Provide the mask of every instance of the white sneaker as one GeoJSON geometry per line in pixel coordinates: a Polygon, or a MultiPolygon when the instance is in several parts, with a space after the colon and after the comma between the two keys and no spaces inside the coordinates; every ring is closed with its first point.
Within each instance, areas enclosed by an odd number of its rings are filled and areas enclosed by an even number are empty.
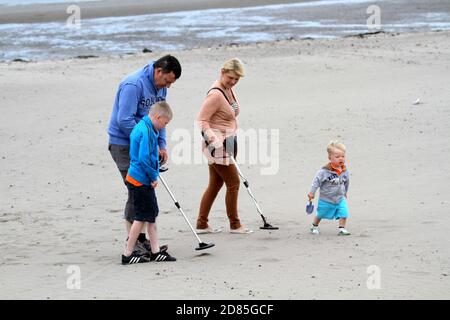
{"type": "Polygon", "coordinates": [[[319,227],[317,226],[311,225],[310,230],[311,233],[314,234],[320,234],[319,227]]]}
{"type": "Polygon", "coordinates": [[[344,235],[346,236],[352,234],[344,228],[339,228],[338,236],[339,235],[344,235]]]}

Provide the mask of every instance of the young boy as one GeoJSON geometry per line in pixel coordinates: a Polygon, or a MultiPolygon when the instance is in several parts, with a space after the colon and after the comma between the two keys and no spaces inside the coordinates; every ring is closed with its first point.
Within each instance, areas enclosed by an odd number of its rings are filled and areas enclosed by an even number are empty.
{"type": "Polygon", "coordinates": [[[158,131],[163,128],[169,123],[173,116],[170,106],[166,102],[162,101],[153,105],[150,110],[148,116],[144,116],[141,120],[133,129],[130,136],[130,166],[127,173],[126,180],[132,193],[133,204],[135,213],[134,221],[132,224],[126,248],[122,256],[122,264],[127,264],[140,263],[152,261],[177,261],[165,250],[160,249],[157,236],[156,219],[159,211],[154,188],[156,188],[159,174],[158,131]],[[145,222],[148,222],[147,227],[151,248],[150,257],[143,256],[134,250],[136,242],[145,222]]]}
{"type": "Polygon", "coordinates": [[[339,219],[339,230],[338,235],[351,235],[345,228],[346,221],[348,216],[348,210],[346,198],[349,186],[349,174],[346,168],[345,163],[346,149],[343,143],[331,141],[327,147],[329,163],[317,172],[312,184],[311,189],[308,195],[309,201],[313,199],[317,189],[320,188],[320,194],[317,209],[317,214],[310,228],[311,234],[319,234],[319,224],[322,219],[339,219]]]}

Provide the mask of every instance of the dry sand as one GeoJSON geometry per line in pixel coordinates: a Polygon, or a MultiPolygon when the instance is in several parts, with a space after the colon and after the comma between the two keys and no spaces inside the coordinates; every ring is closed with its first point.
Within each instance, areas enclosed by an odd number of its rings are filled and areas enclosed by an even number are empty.
{"type": "MultiPolygon", "coordinates": [[[[107,126],[117,85],[123,76],[165,53],[93,59],[1,64],[0,69],[0,142],[1,184],[0,241],[2,256],[0,267],[0,299],[367,299],[448,299],[450,290],[449,211],[450,149],[449,145],[450,97],[450,31],[397,35],[382,34],[361,39],[356,37],[333,40],[276,42],[249,46],[200,49],[175,53],[183,65],[183,75],[170,90],[168,99],[175,111],[175,119],[169,126],[169,137],[177,128],[192,131],[194,119],[207,89],[217,75],[219,66],[226,58],[238,56],[246,63],[247,75],[235,88],[242,107],[239,123],[242,129],[280,129],[280,165],[278,175],[264,176],[259,173],[263,165],[242,165],[243,169],[269,221],[281,229],[271,232],[260,230],[261,221],[243,187],[239,199],[240,216],[244,224],[256,230],[250,235],[215,234],[202,236],[202,240],[216,243],[216,247],[204,252],[195,251],[196,240],[162,186],[157,190],[161,212],[158,220],[161,242],[169,244],[171,253],[179,259],[174,263],[154,263],[126,266],[119,264],[125,238],[121,213],[127,193],[107,149],[107,126]],[[325,146],[333,138],[340,138],[348,147],[348,166],[351,171],[349,237],[338,237],[336,222],[324,221],[319,237],[307,233],[312,218],[305,213],[306,195],[315,172],[326,161],[325,146]],[[81,289],[67,289],[68,269],[73,264],[81,269],[81,289]],[[381,272],[381,289],[367,288],[368,266],[377,266],[381,272]],[[421,104],[413,104],[419,97],[421,104]]],[[[171,165],[165,178],[193,223],[196,217],[199,201],[207,182],[206,165],[171,165]]],[[[227,227],[222,191],[211,212],[211,225],[227,227]]],[[[172,151],[176,141],[169,140],[172,151]]]]}

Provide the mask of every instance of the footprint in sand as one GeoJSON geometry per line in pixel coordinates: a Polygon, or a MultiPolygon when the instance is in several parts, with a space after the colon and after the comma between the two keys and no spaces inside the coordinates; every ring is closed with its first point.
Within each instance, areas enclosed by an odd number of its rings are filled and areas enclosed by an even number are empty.
{"type": "Polygon", "coordinates": [[[208,253],[204,252],[206,253],[201,253],[194,256],[194,258],[200,258],[205,256],[209,256],[212,254],[208,253]]]}
{"type": "Polygon", "coordinates": [[[281,238],[269,237],[261,237],[263,238],[258,238],[258,240],[269,240],[271,241],[278,240],[281,238]]]}
{"type": "Polygon", "coordinates": [[[261,262],[276,263],[281,261],[280,259],[274,258],[261,258],[263,259],[258,259],[255,261],[261,262]]]}
{"type": "Polygon", "coordinates": [[[246,249],[250,250],[251,252],[258,251],[265,251],[269,250],[269,248],[265,246],[251,246],[246,249]]]}
{"type": "Polygon", "coordinates": [[[173,238],[169,237],[161,237],[160,239],[159,237],[159,241],[170,241],[175,240],[173,238]]]}
{"type": "Polygon", "coordinates": [[[0,219],[0,223],[8,222],[19,221],[20,219],[20,217],[16,216],[17,217],[12,216],[14,217],[2,218],[0,219]]]}
{"type": "Polygon", "coordinates": [[[113,213],[120,212],[124,210],[122,209],[107,209],[108,212],[113,213]]]}

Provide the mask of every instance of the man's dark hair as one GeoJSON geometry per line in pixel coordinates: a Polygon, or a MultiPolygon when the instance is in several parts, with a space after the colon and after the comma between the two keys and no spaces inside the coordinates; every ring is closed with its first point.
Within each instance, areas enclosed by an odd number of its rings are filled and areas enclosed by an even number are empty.
{"type": "Polygon", "coordinates": [[[173,72],[177,80],[181,75],[182,70],[179,61],[174,57],[169,54],[160,58],[156,61],[153,63],[154,68],[161,68],[163,72],[164,73],[168,73],[173,72]]]}

